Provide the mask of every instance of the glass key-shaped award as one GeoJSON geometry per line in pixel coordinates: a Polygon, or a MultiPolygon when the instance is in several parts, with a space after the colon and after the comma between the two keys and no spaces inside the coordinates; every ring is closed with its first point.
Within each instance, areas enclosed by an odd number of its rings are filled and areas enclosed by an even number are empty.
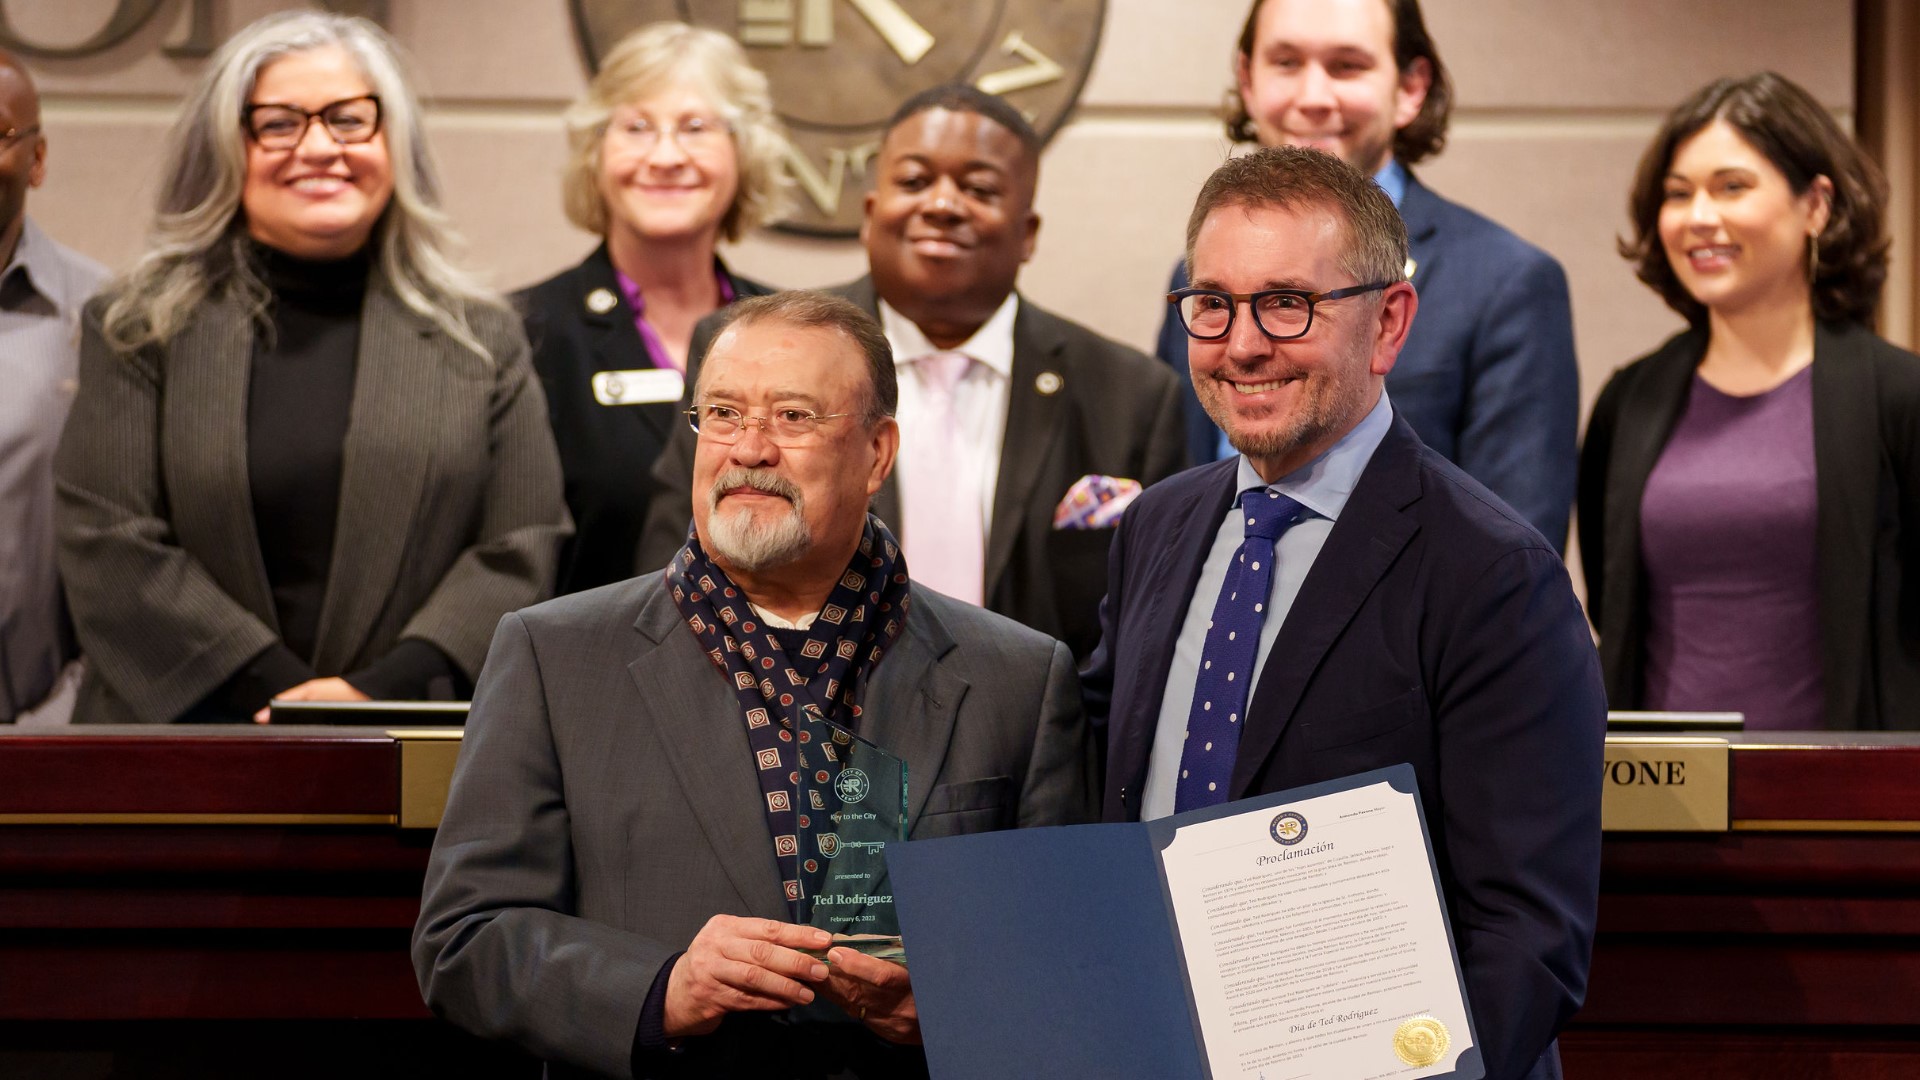
{"type": "Polygon", "coordinates": [[[835,944],[905,964],[900,932],[884,852],[886,844],[907,838],[907,763],[811,710],[798,737],[798,781],[795,792],[801,920],[835,934],[835,944]]]}

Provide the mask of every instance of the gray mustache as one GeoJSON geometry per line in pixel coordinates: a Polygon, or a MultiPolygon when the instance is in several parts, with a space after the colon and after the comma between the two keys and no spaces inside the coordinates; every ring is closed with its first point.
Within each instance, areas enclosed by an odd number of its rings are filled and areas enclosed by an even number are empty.
{"type": "Polygon", "coordinates": [[[718,476],[709,491],[709,508],[715,507],[726,491],[736,488],[745,487],[784,498],[798,506],[802,494],[796,485],[771,470],[733,467],[718,476]]]}

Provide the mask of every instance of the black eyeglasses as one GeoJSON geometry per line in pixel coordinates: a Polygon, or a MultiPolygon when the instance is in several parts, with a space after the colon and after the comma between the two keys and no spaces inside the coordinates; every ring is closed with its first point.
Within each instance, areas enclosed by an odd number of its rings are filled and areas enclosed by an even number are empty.
{"type": "Polygon", "coordinates": [[[275,150],[293,149],[302,142],[312,122],[317,119],[336,142],[343,145],[369,142],[380,130],[382,114],[379,98],[375,95],[364,95],[329,103],[312,112],[293,105],[273,103],[248,104],[242,111],[243,126],[253,141],[264,149],[275,150]]]}
{"type": "Polygon", "coordinates": [[[1235,293],[1221,290],[1189,288],[1167,294],[1189,336],[1195,339],[1209,341],[1223,339],[1230,333],[1237,308],[1242,303],[1250,304],[1256,324],[1265,335],[1274,340],[1288,340],[1304,336],[1311,328],[1315,305],[1389,288],[1395,282],[1384,281],[1321,292],[1292,289],[1275,289],[1246,293],[1235,293]]]}
{"type": "Polygon", "coordinates": [[[38,124],[25,127],[19,127],[11,128],[0,134],[0,153],[10,149],[13,145],[39,133],[40,129],[38,124]]]}

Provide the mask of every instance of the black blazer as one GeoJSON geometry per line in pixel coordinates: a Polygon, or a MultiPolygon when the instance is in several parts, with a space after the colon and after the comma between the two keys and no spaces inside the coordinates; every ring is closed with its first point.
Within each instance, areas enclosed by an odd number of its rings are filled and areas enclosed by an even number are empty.
{"type": "MultiPolygon", "coordinates": [[[[1230,780],[1229,799],[1275,792],[1405,762],[1415,770],[1488,1078],[1558,1077],[1554,1037],[1583,1000],[1597,907],[1605,701],[1593,647],[1564,565],[1546,541],[1516,513],[1422,442],[1398,415],[1365,469],[1285,619],[1250,701],[1230,780]]],[[[1173,652],[1207,554],[1235,493],[1237,461],[1231,458],[1184,473],[1145,493],[1126,513],[1113,548],[1101,646],[1081,675],[1090,719],[1108,736],[1104,818],[1136,820],[1173,652]]]]}
{"type": "MultiPolygon", "coordinates": [[[[240,299],[208,300],[170,342],[122,357],[106,345],[99,321],[110,296],[89,303],[81,330],[80,387],[55,460],[59,558],[78,637],[89,662],[75,711],[76,722],[172,722],[278,640],[277,617],[254,525],[246,454],[248,382],[255,324],[240,299]]],[[[322,677],[355,671],[408,638],[431,642],[473,680],[500,616],[543,598],[551,587],[556,548],[568,531],[554,446],[519,324],[508,311],[476,306],[469,318],[488,358],[477,355],[405,305],[375,269],[364,304],[333,551],[311,665],[322,677]]]]}
{"type": "MultiPolygon", "coordinates": [[[[634,552],[656,486],[651,479],[651,470],[673,431],[685,426],[678,401],[619,405],[601,405],[592,383],[597,372],[672,367],[662,359],[652,356],[634,325],[634,313],[621,290],[604,242],[579,264],[513,295],[532,346],[532,363],[542,382],[565,479],[565,500],[577,529],[561,551],[557,593],[562,595],[624,579],[635,574],[634,552]]],[[[772,292],[763,284],[732,274],[722,266],[737,299],[772,292]]]]}
{"type": "MultiPolygon", "coordinates": [[[[1107,551],[1115,529],[1054,530],[1054,510],[1076,480],[1093,473],[1130,478],[1148,486],[1184,468],[1186,455],[1177,379],[1153,359],[1048,312],[1022,297],[1013,326],[1014,352],[1007,419],[986,552],[985,607],[1065,642],[1077,658],[1084,658],[1098,641],[1098,606],[1105,587],[1107,551]]],[[[689,523],[693,433],[683,429],[657,466],[654,481],[670,495],[657,500],[642,538],[641,563],[649,567],[664,566],[685,540],[689,523]]],[[[901,534],[897,480],[891,476],[874,499],[874,512],[901,534]]],[[[852,300],[877,318],[877,297],[870,277],[828,291],[852,300]]],[[[712,335],[705,322],[695,336],[691,354],[703,355],[712,335]]]]}
{"type": "MultiPolygon", "coordinates": [[[[1906,573],[1920,562],[1920,358],[1853,324],[1820,324],[1816,330],[1812,383],[1817,496],[1816,542],[1825,722],[1829,729],[1920,729],[1920,580],[1906,573]]],[[[1579,530],[1590,617],[1600,636],[1600,653],[1612,707],[1636,708],[1641,700],[1647,611],[1640,543],[1640,510],[1644,487],[1687,403],[1692,380],[1708,343],[1705,330],[1689,330],[1613,375],[1596,401],[1583,449],[1579,485],[1579,530]]]]}

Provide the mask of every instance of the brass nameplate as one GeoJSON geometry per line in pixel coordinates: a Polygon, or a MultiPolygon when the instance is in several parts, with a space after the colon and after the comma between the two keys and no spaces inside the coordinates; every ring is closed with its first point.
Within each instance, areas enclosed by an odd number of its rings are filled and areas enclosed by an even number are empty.
{"type": "Polygon", "coordinates": [[[1729,827],[1729,743],[1723,739],[1703,737],[1613,735],[1606,740],[1603,776],[1602,831],[1727,831],[1729,827]]]}
{"type": "Polygon", "coordinates": [[[461,745],[459,730],[389,731],[398,741],[400,749],[400,806],[399,825],[403,828],[437,828],[444,813],[448,792],[461,745]]]}

